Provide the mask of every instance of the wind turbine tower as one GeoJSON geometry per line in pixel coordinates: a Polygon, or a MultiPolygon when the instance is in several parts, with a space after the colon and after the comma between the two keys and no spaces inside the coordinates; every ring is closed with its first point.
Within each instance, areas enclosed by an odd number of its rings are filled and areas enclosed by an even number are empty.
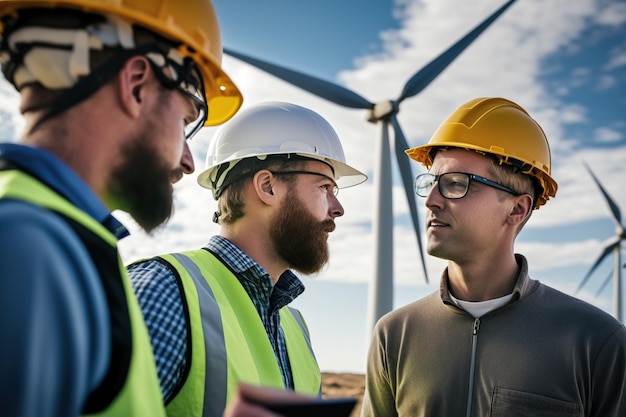
{"type": "Polygon", "coordinates": [[[224,48],[225,53],[271,74],[291,84],[336,104],[350,108],[367,110],[367,120],[379,126],[380,138],[376,146],[377,157],[374,170],[375,204],[373,223],[374,247],[374,277],[370,288],[369,327],[370,331],[381,316],[393,309],[393,226],[391,156],[393,152],[397,161],[410,211],[425,280],[428,284],[425,257],[421,241],[420,224],[413,185],[414,180],[409,159],[404,152],[409,146],[398,122],[397,117],[402,101],[418,94],[424,89],[442,72],[480,35],[517,0],[509,0],[481,23],[441,54],[418,71],[406,82],[399,97],[378,103],[372,103],[358,94],[343,87],[303,73],[283,67],[224,48]],[[390,127],[393,131],[393,136],[389,135],[390,127]]]}
{"type": "Polygon", "coordinates": [[[602,185],[589,166],[585,163],[586,168],[599,188],[610,209],[613,220],[616,226],[615,235],[606,242],[602,252],[578,286],[576,293],[583,287],[600,263],[612,252],[614,253],[613,284],[613,315],[620,321],[624,323],[622,300],[622,275],[621,244],[622,240],[626,239],[626,229],[622,223],[621,214],[620,209],[602,185]]]}

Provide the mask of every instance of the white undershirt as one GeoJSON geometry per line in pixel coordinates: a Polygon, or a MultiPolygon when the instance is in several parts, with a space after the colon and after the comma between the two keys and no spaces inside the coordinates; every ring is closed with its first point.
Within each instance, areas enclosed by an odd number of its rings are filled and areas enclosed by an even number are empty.
{"type": "Polygon", "coordinates": [[[450,298],[454,301],[455,304],[471,314],[475,318],[479,318],[487,313],[496,309],[508,303],[512,299],[513,294],[509,294],[502,297],[484,301],[474,302],[467,301],[461,300],[456,298],[450,294],[450,298]]]}

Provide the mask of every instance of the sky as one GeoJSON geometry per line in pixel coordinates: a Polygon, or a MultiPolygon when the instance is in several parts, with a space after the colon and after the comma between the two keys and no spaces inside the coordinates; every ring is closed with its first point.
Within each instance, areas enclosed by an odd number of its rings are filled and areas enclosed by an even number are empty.
{"type": "MultiPolygon", "coordinates": [[[[402,102],[398,118],[410,147],[425,144],[441,122],[461,104],[475,97],[501,96],[519,103],[542,125],[549,139],[552,152],[552,174],[560,187],[555,198],[535,212],[516,242],[515,250],[529,258],[530,276],[571,295],[616,230],[607,203],[584,166],[588,164],[626,217],[626,0],[518,0],[421,93],[402,102]]],[[[407,79],[504,4],[506,0],[477,0],[470,2],[450,0],[319,0],[315,2],[296,2],[285,0],[214,0],[225,47],[341,85],[374,102],[398,98],[407,79]]],[[[288,101],[311,108],[326,118],[341,137],[347,162],[370,176],[366,183],[340,191],[339,198],[346,211],[329,239],[331,255],[329,265],[315,276],[301,276],[307,290],[292,304],[305,314],[321,371],[363,373],[370,332],[368,317],[374,246],[372,232],[375,151],[379,135],[378,127],[366,121],[365,111],[343,108],[290,85],[225,54],[222,66],[244,94],[244,108],[265,101],[288,101]]],[[[215,128],[205,128],[190,142],[197,170],[175,186],[175,213],[168,224],[149,237],[124,213],[115,212],[133,234],[119,243],[125,263],[161,253],[199,248],[220,229],[210,221],[216,206],[209,191],[196,185],[196,175],[203,170],[206,150],[215,128]]],[[[445,262],[432,257],[426,257],[430,283],[426,284],[419,260],[418,248],[397,166],[393,161],[394,309],[436,291],[445,262]]],[[[597,293],[613,268],[613,257],[608,256],[577,296],[611,313],[612,309],[612,283],[597,293]]],[[[0,86],[0,140],[15,140],[21,129],[17,94],[3,81],[0,86]]],[[[416,197],[421,220],[424,216],[423,199],[416,197]]],[[[425,170],[412,162],[414,176],[425,170]]]]}

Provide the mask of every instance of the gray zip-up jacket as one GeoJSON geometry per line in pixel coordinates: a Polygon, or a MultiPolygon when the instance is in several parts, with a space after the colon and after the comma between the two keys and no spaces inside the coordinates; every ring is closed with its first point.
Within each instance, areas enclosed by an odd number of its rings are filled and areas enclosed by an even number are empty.
{"type": "Polygon", "coordinates": [[[477,319],[458,307],[449,297],[447,271],[443,273],[440,291],[391,312],[380,319],[375,329],[368,356],[365,397],[362,408],[362,417],[385,416],[424,417],[581,416],[626,417],[626,328],[614,318],[600,309],[529,278],[526,258],[516,255],[520,271],[511,302],[477,319]]]}

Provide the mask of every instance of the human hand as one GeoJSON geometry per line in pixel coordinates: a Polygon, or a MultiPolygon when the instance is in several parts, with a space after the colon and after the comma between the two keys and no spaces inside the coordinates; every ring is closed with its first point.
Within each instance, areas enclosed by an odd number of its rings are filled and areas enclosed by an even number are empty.
{"type": "Polygon", "coordinates": [[[301,403],[314,402],[318,399],[317,397],[300,394],[288,390],[257,386],[246,384],[240,384],[238,387],[234,397],[224,412],[223,417],[280,417],[280,415],[271,411],[266,408],[267,405],[279,403],[301,403]]]}

